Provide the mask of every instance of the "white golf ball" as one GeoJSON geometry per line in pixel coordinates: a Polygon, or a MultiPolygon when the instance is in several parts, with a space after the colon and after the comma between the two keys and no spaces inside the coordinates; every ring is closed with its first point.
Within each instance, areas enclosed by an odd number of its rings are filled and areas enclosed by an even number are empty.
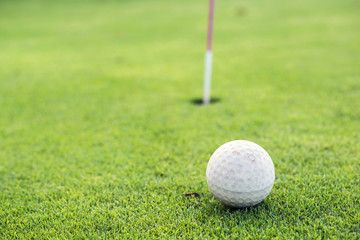
{"type": "Polygon", "coordinates": [[[208,163],[206,171],[207,182],[210,190],[218,200],[224,204],[235,208],[251,206],[258,204],[266,198],[270,192],[274,184],[275,176],[274,165],[268,153],[261,147],[253,142],[242,140],[237,140],[226,143],[218,148],[211,157],[208,163]]]}

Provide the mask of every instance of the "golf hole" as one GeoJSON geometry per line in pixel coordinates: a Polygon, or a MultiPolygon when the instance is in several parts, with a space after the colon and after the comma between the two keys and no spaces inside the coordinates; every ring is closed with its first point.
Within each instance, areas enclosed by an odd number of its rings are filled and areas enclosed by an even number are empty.
{"type": "MultiPolygon", "coordinates": [[[[197,99],[192,99],[191,102],[192,104],[197,105],[204,105],[203,103],[203,99],[201,98],[195,98],[197,99]]],[[[222,100],[219,98],[214,97],[216,98],[211,98],[210,100],[210,104],[214,104],[219,102],[222,100]]]]}

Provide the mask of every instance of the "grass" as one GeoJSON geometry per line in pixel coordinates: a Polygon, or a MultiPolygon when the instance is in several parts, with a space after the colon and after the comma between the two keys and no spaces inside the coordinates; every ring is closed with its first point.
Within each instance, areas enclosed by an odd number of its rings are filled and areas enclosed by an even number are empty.
{"type": "Polygon", "coordinates": [[[290,239],[309,238],[360,239],[360,203],[360,120],[360,31],[359,2],[354,0],[287,1],[283,0],[263,1],[217,1],[215,20],[213,96],[221,100],[207,107],[192,104],[193,99],[201,97],[207,14],[207,1],[32,1],[0,1],[0,238],[66,239],[71,238],[207,238],[290,239]],[[256,207],[237,210],[229,209],[218,202],[208,190],[205,174],[208,159],[218,146],[234,139],[246,139],[257,143],[268,151],[275,165],[276,179],[274,187],[268,198],[256,207]],[[183,196],[191,192],[199,192],[200,198],[183,196]]]}

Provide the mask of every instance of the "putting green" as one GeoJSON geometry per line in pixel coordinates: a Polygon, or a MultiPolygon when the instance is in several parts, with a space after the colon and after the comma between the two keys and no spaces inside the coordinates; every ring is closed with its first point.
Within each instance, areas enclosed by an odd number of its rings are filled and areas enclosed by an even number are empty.
{"type": "Polygon", "coordinates": [[[182,238],[295,239],[310,238],[359,239],[360,205],[359,155],[360,129],[360,2],[352,0],[287,1],[283,0],[263,1],[216,1],[214,26],[212,95],[218,101],[208,106],[193,104],[202,94],[208,1],[111,1],[60,1],[0,1],[0,238],[68,239],[73,238],[182,238]],[[253,208],[232,210],[219,203],[208,190],[205,173],[208,160],[215,149],[224,143],[236,139],[246,139],[261,145],[273,159],[276,176],[274,187],[264,202],[253,208]]]}

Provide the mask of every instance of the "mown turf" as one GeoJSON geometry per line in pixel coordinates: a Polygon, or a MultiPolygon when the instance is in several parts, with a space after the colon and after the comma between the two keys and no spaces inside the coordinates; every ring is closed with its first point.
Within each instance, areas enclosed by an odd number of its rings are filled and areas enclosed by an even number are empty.
{"type": "Polygon", "coordinates": [[[275,238],[284,239],[318,238],[359,239],[360,203],[359,157],[360,153],[360,1],[350,0],[289,1],[283,0],[261,1],[217,1],[215,21],[213,95],[221,101],[206,107],[191,103],[201,96],[207,13],[207,1],[17,1],[0,1],[0,238],[173,238],[232,238],[245,239],[275,238]],[[205,174],[207,162],[213,151],[223,143],[236,139],[246,139],[262,145],[272,157],[276,172],[275,185],[268,198],[256,207],[238,210],[229,209],[218,202],[208,190],[205,174]],[[199,198],[183,196],[191,192],[199,193],[199,198]]]}

